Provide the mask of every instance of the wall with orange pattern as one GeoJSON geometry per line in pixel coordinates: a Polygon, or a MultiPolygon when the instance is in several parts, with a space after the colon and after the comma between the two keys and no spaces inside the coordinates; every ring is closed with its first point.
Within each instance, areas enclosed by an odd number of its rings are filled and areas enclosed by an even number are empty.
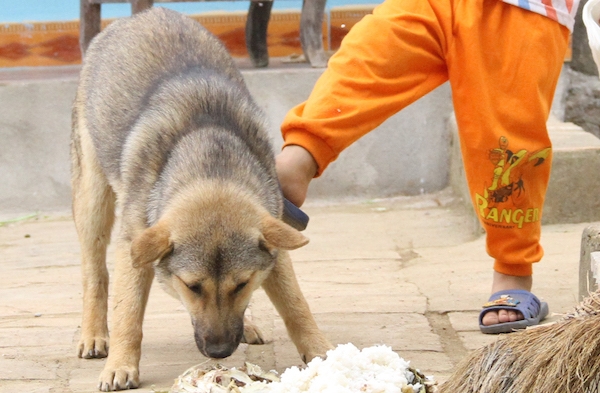
{"type": "MultiPolygon", "coordinates": [[[[60,22],[14,23],[0,25],[0,67],[47,66],[80,64],[81,54],[79,47],[79,21],[60,22]]],[[[267,41],[270,57],[296,56],[302,54],[299,37],[300,11],[281,11],[273,10],[269,24],[267,41]]],[[[190,16],[202,24],[222,41],[234,57],[248,57],[245,45],[245,32],[246,14],[242,12],[225,12],[190,16]]],[[[352,6],[328,9],[323,26],[324,49],[331,52],[338,48],[342,39],[351,27],[363,17],[372,12],[373,6],[352,6]]],[[[104,20],[103,27],[111,21],[104,20]]]]}

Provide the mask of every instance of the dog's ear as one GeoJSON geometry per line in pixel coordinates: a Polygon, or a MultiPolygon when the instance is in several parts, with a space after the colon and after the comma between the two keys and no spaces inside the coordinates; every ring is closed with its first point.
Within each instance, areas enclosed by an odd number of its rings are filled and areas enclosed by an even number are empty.
{"type": "Polygon", "coordinates": [[[291,250],[299,248],[306,245],[310,240],[297,230],[282,221],[275,218],[268,214],[263,217],[262,224],[262,233],[268,244],[276,248],[287,250],[291,250]]]}
{"type": "Polygon", "coordinates": [[[170,233],[167,227],[159,223],[147,229],[140,235],[133,240],[131,246],[131,255],[133,266],[137,268],[153,262],[163,257],[173,249],[173,245],[170,239],[170,233]]]}

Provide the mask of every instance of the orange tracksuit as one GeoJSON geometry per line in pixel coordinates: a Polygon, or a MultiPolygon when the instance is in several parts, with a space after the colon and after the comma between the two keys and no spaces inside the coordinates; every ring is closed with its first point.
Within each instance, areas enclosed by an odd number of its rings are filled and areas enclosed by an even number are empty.
{"type": "Polygon", "coordinates": [[[487,233],[487,251],[495,260],[494,269],[501,273],[518,276],[532,275],[532,263],[539,261],[543,254],[540,241],[542,207],[550,173],[552,153],[546,125],[555,89],[568,44],[569,29],[546,17],[496,0],[387,0],[351,29],[315,86],[308,100],[292,109],[283,121],[282,130],[286,145],[299,145],[307,149],[317,161],[319,176],[341,151],[395,113],[449,80],[459,132],[465,170],[474,207],[487,233]]]}

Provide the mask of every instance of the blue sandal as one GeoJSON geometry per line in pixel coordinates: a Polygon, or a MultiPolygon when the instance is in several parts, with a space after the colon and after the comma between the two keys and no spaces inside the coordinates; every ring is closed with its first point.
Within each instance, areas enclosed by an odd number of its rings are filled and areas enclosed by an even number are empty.
{"type": "Polygon", "coordinates": [[[518,330],[537,325],[549,314],[549,308],[547,302],[542,302],[531,292],[524,290],[506,290],[497,292],[492,295],[487,303],[483,305],[483,309],[480,313],[479,318],[479,323],[481,332],[487,334],[509,333],[518,330]],[[486,326],[482,324],[483,316],[488,312],[494,310],[514,310],[519,311],[525,319],[512,322],[507,322],[486,326]]]}
{"type": "Polygon", "coordinates": [[[285,198],[283,199],[284,205],[283,216],[282,218],[284,222],[296,229],[300,231],[306,229],[309,220],[309,216],[291,202],[285,198]]]}

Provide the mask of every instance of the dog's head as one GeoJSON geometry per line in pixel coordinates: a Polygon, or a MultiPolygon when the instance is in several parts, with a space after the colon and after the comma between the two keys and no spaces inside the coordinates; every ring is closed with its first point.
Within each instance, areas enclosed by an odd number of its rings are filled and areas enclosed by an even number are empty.
{"type": "Polygon", "coordinates": [[[213,358],[223,358],[231,355],[238,346],[242,337],[244,312],[250,300],[252,292],[260,286],[277,261],[278,250],[291,250],[305,245],[309,240],[299,232],[271,215],[251,198],[241,196],[233,195],[205,196],[191,203],[180,203],[168,210],[155,225],[147,229],[132,241],[131,255],[134,266],[142,266],[158,260],[156,267],[157,278],[168,293],[180,299],[190,314],[194,328],[196,344],[203,355],[213,358]]]}

